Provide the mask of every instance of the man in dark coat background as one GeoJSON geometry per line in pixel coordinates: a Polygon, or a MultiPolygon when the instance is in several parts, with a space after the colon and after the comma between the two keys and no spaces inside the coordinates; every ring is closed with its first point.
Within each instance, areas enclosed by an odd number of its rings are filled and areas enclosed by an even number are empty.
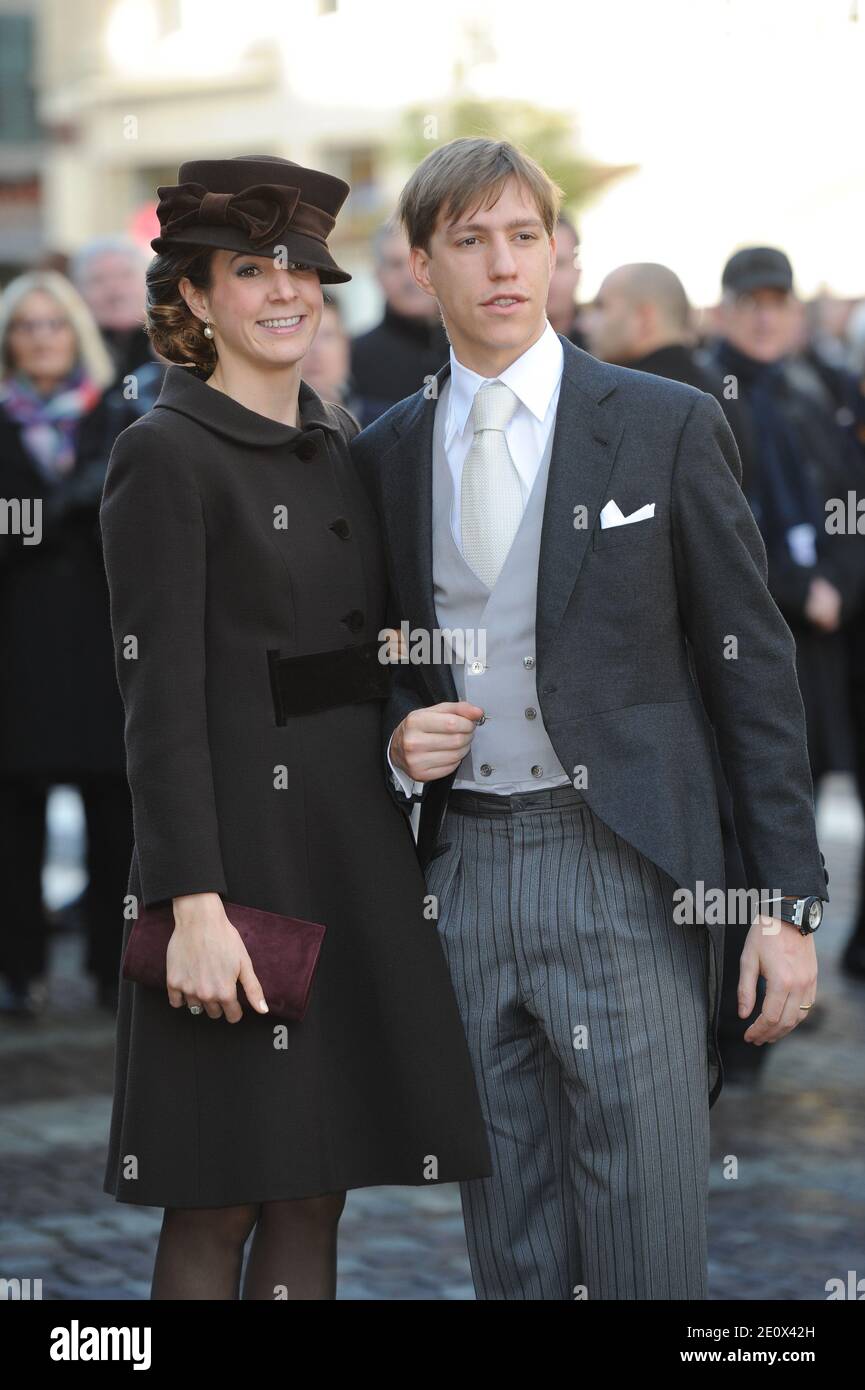
{"type": "Polygon", "coordinates": [[[782,250],[753,246],[733,254],[723,272],[719,319],[723,336],[713,346],[712,357],[749,412],[754,443],[752,468],[742,482],[766,546],[769,589],[796,639],[797,674],[806,713],[809,759],[815,788],[824,774],[855,769],[855,748],[850,697],[846,630],[861,608],[865,583],[865,549],[860,536],[826,528],[828,502],[843,498],[860,483],[861,465],[851,438],[838,424],[833,411],[811,391],[803,391],[794,356],[799,314],[790,262],[782,250]]]}
{"type": "Polygon", "coordinates": [[[373,247],[377,277],[385,299],[383,318],[377,326],[352,340],[351,348],[352,410],[362,427],[371,423],[394,404],[417,390],[440,369],[448,354],[447,337],[435,304],[419,291],[410,274],[407,245],[401,230],[387,223],[373,237],[373,247]]]}
{"type": "Polygon", "coordinates": [[[577,227],[566,215],[560,214],[556,226],[556,261],[551,275],[547,303],[547,317],[554,330],[568,338],[574,345],[585,350],[588,346],[582,326],[582,314],[578,307],[578,295],[582,272],[580,261],[580,241],[577,227]]]}

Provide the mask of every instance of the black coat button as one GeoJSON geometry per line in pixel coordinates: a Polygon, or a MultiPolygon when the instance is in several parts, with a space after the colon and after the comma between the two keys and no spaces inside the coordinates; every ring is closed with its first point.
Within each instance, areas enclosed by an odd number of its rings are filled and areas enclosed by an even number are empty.
{"type": "Polygon", "coordinates": [[[345,517],[338,517],[329,524],[329,528],[340,538],[344,540],[348,539],[351,534],[351,528],[349,523],[345,517]]]}
{"type": "Polygon", "coordinates": [[[363,612],[359,610],[352,610],[342,617],[341,621],[353,632],[358,632],[363,628],[365,620],[363,612]]]}
{"type": "Polygon", "coordinates": [[[315,457],[317,453],[317,449],[315,443],[311,440],[301,440],[296,447],[296,456],[302,461],[309,461],[315,457]]]}

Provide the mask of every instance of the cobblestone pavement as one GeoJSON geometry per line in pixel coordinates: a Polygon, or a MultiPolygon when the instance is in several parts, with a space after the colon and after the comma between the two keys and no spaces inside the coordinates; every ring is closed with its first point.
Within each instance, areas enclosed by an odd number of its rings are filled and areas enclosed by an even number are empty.
{"type": "MultiPolygon", "coordinates": [[[[865,1087],[865,985],[847,980],[836,967],[851,915],[861,832],[860,815],[845,778],[827,787],[819,806],[820,841],[829,866],[832,900],[819,935],[821,1013],[768,1052],[756,1092],[728,1086],[712,1112],[713,1148],[710,1213],[710,1295],[712,1299],[779,1300],[824,1299],[827,1279],[865,1276],[865,1087]],[[726,1177],[731,1157],[738,1161],[737,1177],[726,1177]]],[[[0,1277],[42,1279],[43,1299],[147,1299],[161,1212],[117,1203],[101,1191],[112,1077],[113,1019],[93,1007],[90,983],[79,975],[80,940],[62,931],[52,939],[51,1004],[39,1022],[0,1023],[0,1277]]],[[[350,1191],[340,1228],[339,1293],[341,1300],[473,1299],[456,1185],[432,1189],[381,1187],[350,1191]]]]}

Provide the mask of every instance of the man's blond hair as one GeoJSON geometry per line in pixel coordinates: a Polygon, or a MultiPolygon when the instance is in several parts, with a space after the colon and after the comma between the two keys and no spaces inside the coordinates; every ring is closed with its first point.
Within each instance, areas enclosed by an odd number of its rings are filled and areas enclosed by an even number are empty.
{"type": "Polygon", "coordinates": [[[548,236],[554,235],[563,195],[562,191],[533,158],[507,141],[478,137],[460,137],[429,153],[412,175],[400,195],[396,217],[405,230],[410,246],[429,250],[430,239],[442,213],[447,224],[454,224],[469,208],[490,207],[496,202],[509,178],[515,178],[533,198],[548,236]]]}

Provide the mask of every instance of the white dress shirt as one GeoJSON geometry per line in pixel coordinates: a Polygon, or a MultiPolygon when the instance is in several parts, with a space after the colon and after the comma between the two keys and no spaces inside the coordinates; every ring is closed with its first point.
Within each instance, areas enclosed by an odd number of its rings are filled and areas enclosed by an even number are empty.
{"type": "MultiPolygon", "coordinates": [[[[453,481],[452,533],[461,553],[461,490],[463,465],[474,437],[470,417],[476,391],[487,381],[498,380],[506,384],[518,398],[518,406],[505,432],[506,442],[520,479],[524,508],[536,478],[541,460],[556,419],[564,357],[562,345],[548,320],[544,331],[537,341],[495,378],[484,378],[458,361],[452,346],[450,350],[450,387],[444,433],[444,446],[453,481]]],[[[408,796],[421,793],[425,783],[413,780],[391,761],[389,746],[388,759],[397,785],[408,796]]],[[[453,782],[454,789],[482,790],[489,794],[491,789],[463,779],[453,782]]],[[[503,785],[496,789],[503,795],[512,789],[503,785]]]]}

